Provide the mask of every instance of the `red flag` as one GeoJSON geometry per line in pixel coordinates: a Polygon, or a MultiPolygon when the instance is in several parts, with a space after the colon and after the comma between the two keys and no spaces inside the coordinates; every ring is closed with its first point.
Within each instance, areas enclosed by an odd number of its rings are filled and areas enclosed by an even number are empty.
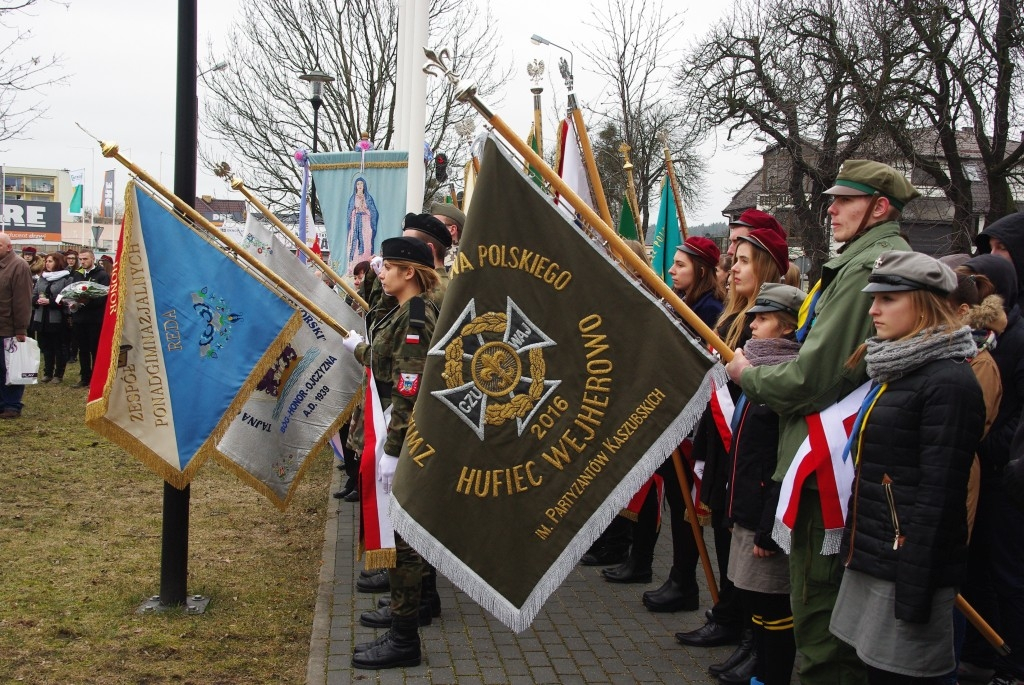
{"type": "Polygon", "coordinates": [[[320,245],[319,235],[317,234],[314,239],[314,241],[312,245],[311,250],[317,257],[322,257],[322,253],[320,245]]]}

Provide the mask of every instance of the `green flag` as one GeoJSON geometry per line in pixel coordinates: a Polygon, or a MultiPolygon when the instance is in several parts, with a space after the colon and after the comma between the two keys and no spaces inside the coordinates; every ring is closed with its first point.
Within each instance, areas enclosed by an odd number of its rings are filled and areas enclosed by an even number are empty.
{"type": "Polygon", "coordinates": [[[410,380],[421,387],[397,470],[390,511],[396,530],[442,573],[512,630],[523,631],[593,542],[691,430],[710,398],[709,376],[721,376],[723,370],[644,287],[631,277],[581,228],[574,225],[492,139],[487,141],[474,197],[422,376],[410,380]]]}
{"type": "Polygon", "coordinates": [[[84,177],[85,169],[70,172],[70,179],[73,190],[73,194],[69,205],[68,214],[76,216],[81,216],[83,212],[84,177]]]}
{"type": "MultiPolygon", "coordinates": [[[[539,142],[536,135],[535,127],[531,124],[531,129],[527,139],[527,143],[534,153],[540,154],[539,142]]],[[[530,176],[537,185],[542,188],[544,187],[544,183],[542,175],[534,167],[530,166],[529,169],[530,176]]]]}
{"type": "Polygon", "coordinates": [[[679,227],[678,216],[672,192],[667,180],[663,179],[659,209],[653,242],[652,267],[657,274],[671,287],[672,282],[669,270],[673,264],[677,248],[682,242],[679,227]]]}
{"type": "Polygon", "coordinates": [[[636,223],[628,198],[624,197],[622,202],[622,206],[619,223],[618,230],[619,235],[625,239],[638,240],[636,227],[636,223]]]}

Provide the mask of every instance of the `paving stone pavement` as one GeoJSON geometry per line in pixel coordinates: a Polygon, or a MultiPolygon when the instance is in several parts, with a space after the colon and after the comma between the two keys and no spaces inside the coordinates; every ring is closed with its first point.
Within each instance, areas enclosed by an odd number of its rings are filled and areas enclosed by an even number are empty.
{"type": "MultiPolygon", "coordinates": [[[[358,624],[359,613],[374,609],[379,595],[356,592],[355,580],[361,567],[354,554],[358,523],[357,505],[331,499],[307,675],[308,685],[341,685],[351,683],[450,685],[570,683],[717,683],[707,672],[708,665],[725,660],[734,647],[686,648],[675,641],[674,633],[699,628],[704,622],[704,610],[710,606],[710,596],[702,582],[700,611],[662,614],[649,613],[640,602],[643,591],[657,588],[668,576],[671,543],[667,515],[655,555],[654,580],[649,584],[612,584],[601,579],[599,567],[578,566],[550,598],[530,628],[519,634],[513,633],[442,576],[437,579],[443,608],[441,617],[421,629],[423,664],[414,668],[366,671],[351,668],[352,645],[374,639],[381,632],[358,624]]],[[[336,469],[332,492],[340,487],[336,469]]]]}

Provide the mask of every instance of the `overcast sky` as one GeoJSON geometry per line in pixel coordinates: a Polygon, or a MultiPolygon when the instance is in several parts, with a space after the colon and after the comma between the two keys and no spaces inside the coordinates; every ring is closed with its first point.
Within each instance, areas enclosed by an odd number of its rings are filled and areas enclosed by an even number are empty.
{"type": "MultiPolygon", "coordinates": [[[[0,143],[0,165],[85,170],[87,205],[98,204],[100,178],[105,170],[116,167],[118,198],[122,197],[128,171],[100,155],[97,145],[75,126],[75,121],[102,140],[117,140],[124,154],[169,186],[173,179],[176,18],[176,3],[129,0],[41,0],[24,16],[12,16],[18,27],[34,33],[23,55],[61,54],[68,85],[49,88],[42,96],[48,111],[26,131],[25,139],[0,143]]],[[[533,45],[529,38],[534,32],[573,51],[575,57],[576,91],[582,103],[596,99],[603,83],[590,73],[579,46],[596,39],[594,30],[585,26],[592,2],[581,0],[518,0],[493,2],[490,7],[503,42],[499,52],[515,71],[495,112],[525,136],[532,119],[532,97],[525,64],[536,57],[547,63],[544,97],[564,99],[564,90],[558,91],[548,77],[557,73],[557,58],[565,54],[554,48],[533,45]]],[[[705,145],[711,173],[703,207],[686,209],[690,224],[717,222],[732,195],[759,166],[756,150],[728,151],[720,142],[705,145]]],[[[218,58],[231,59],[225,35],[240,16],[240,0],[199,0],[199,50],[201,69],[210,66],[204,63],[209,43],[218,58]]],[[[720,13],[719,4],[689,2],[684,12],[684,29],[679,41],[683,45],[704,32],[720,13]]],[[[240,199],[223,181],[200,169],[196,192],[240,199]]],[[[553,127],[545,120],[547,145],[552,145],[553,127]]],[[[208,144],[200,118],[200,146],[208,144]]],[[[199,100],[206,95],[200,80],[199,100]]]]}

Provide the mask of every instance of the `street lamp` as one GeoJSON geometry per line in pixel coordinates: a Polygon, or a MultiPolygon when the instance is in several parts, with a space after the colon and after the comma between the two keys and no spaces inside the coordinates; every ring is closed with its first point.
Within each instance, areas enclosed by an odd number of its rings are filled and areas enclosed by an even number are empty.
{"type": "MultiPolygon", "coordinates": [[[[314,70],[298,77],[309,84],[310,96],[309,100],[313,107],[314,114],[313,121],[313,143],[312,152],[316,153],[318,149],[318,112],[323,103],[322,94],[324,84],[335,81],[334,77],[318,70],[314,70]]],[[[314,224],[318,208],[315,181],[311,185],[311,202],[314,214],[314,224]]]]}
{"type": "Polygon", "coordinates": [[[209,73],[221,71],[225,70],[229,67],[229,63],[226,61],[220,61],[215,64],[211,67],[197,74],[197,79],[202,77],[209,73]]]}
{"type": "Polygon", "coordinates": [[[563,62],[560,66],[560,72],[564,80],[569,91],[573,91],[573,68],[574,56],[571,50],[550,41],[537,34],[533,34],[530,39],[533,44],[538,45],[548,45],[559,49],[569,54],[570,60],[567,72],[564,67],[564,57],[561,61],[563,62]]]}

